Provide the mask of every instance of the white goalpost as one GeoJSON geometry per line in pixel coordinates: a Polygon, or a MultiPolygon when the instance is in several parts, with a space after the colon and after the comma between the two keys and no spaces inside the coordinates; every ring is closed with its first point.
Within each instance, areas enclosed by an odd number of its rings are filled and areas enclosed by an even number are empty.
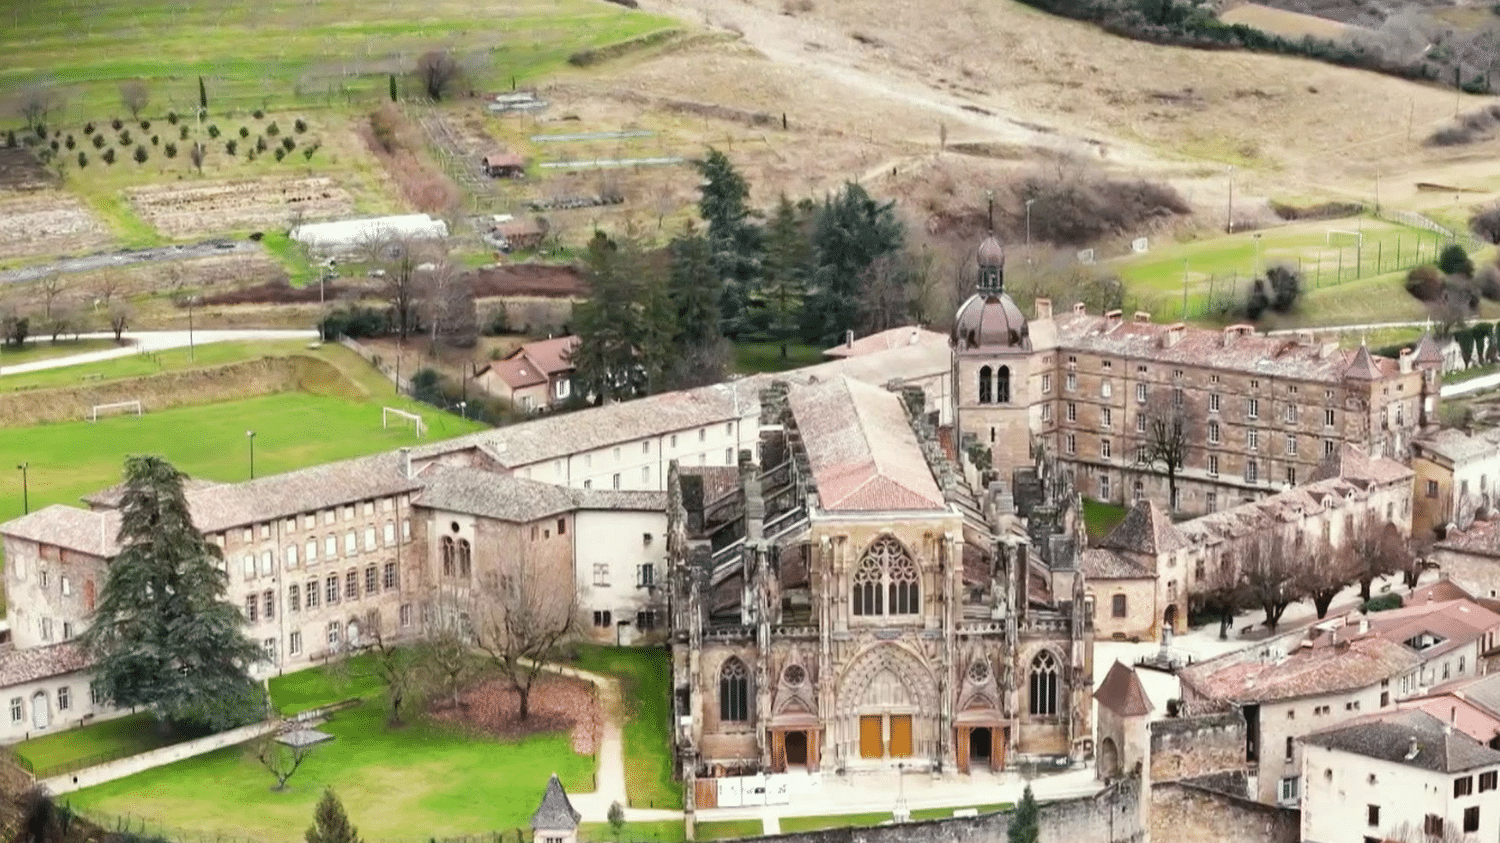
{"type": "Polygon", "coordinates": [[[1363,237],[1362,232],[1352,230],[1332,229],[1328,229],[1326,233],[1326,245],[1332,247],[1335,235],[1352,239],[1353,243],[1356,247],[1362,247],[1362,241],[1363,237]]]}
{"type": "Polygon", "coordinates": [[[427,427],[420,414],[414,413],[391,407],[382,407],[382,428],[390,428],[392,416],[396,416],[396,425],[410,424],[419,438],[426,435],[427,427]]]}
{"type": "Polygon", "coordinates": [[[132,413],[139,418],[143,412],[143,408],[139,399],[119,402],[92,405],[86,419],[91,423],[97,422],[100,416],[118,412],[122,414],[132,413]]]}

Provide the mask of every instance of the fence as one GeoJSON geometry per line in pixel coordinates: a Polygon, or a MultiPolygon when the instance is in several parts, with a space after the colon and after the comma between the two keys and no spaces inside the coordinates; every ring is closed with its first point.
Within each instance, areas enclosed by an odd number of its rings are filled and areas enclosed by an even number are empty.
{"type": "Polygon", "coordinates": [[[395,385],[398,392],[410,396],[412,389],[410,378],[400,377],[393,367],[386,364],[382,356],[367,348],[356,341],[341,334],[337,340],[339,344],[352,351],[374,367],[395,385]]]}
{"type": "Polygon", "coordinates": [[[1466,233],[1460,234],[1421,214],[1403,211],[1377,210],[1376,216],[1386,220],[1410,227],[1427,230],[1438,234],[1453,242],[1459,242],[1469,251],[1475,251],[1484,247],[1484,243],[1466,233]]]}

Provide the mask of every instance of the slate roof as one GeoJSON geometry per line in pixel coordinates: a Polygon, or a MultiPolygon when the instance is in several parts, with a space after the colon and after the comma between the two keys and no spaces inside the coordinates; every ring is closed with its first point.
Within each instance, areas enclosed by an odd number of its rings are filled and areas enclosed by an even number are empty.
{"type": "Polygon", "coordinates": [[[1443,364],[1445,360],[1441,351],[1430,333],[1425,333],[1415,348],[1413,361],[1417,364],[1443,364]]]}
{"type": "Polygon", "coordinates": [[[946,349],[948,341],[947,334],[931,331],[915,325],[909,325],[890,329],[866,336],[849,343],[843,343],[823,351],[824,356],[830,358],[849,358],[891,349],[920,344],[936,344],[946,349]]]}
{"type": "Polygon", "coordinates": [[[1099,705],[1121,716],[1146,716],[1154,709],[1136,672],[1117,660],[1110,669],[1093,696],[1099,705]]]}
{"type": "Polygon", "coordinates": [[[1148,499],[1143,499],[1135,504],[1120,523],[1098,542],[1098,547],[1154,555],[1172,552],[1188,546],[1187,538],[1173,524],[1170,518],[1148,499]]]}
{"type": "Polygon", "coordinates": [[[0,687],[10,687],[28,682],[63,675],[85,669],[91,662],[81,647],[72,642],[63,642],[34,648],[13,649],[0,653],[0,687]]]}
{"type": "Polygon", "coordinates": [[[1306,743],[1435,772],[1452,773],[1483,767],[1500,765],[1500,752],[1478,742],[1461,730],[1445,729],[1442,721],[1420,708],[1375,714],[1347,721],[1335,727],[1312,733],[1303,738],[1306,743]]]}
{"type": "Polygon", "coordinates": [[[117,509],[95,511],[62,505],[51,505],[0,525],[0,533],[8,536],[61,546],[89,555],[105,558],[113,556],[117,549],[116,541],[121,518],[117,509]]]}
{"type": "Polygon", "coordinates": [[[592,490],[576,489],[473,468],[431,465],[420,474],[426,486],[415,498],[415,503],[421,506],[521,523],[576,510],[628,510],[665,511],[667,493],[654,491],[592,490]]]}
{"type": "Polygon", "coordinates": [[[576,830],[581,815],[572,805],[556,773],[552,773],[540,804],[532,818],[531,824],[532,830],[576,830]]]}
{"type": "Polygon", "coordinates": [[[818,384],[790,389],[788,400],[817,489],[821,508],[832,511],[936,510],[948,507],[916,438],[898,394],[844,377],[818,384]]]}
{"type": "Polygon", "coordinates": [[[1156,574],[1151,568],[1111,550],[1100,548],[1088,548],[1083,551],[1079,559],[1079,568],[1084,573],[1086,581],[1124,579],[1155,579],[1156,574]]]}
{"type": "Polygon", "coordinates": [[[1422,660],[1404,645],[1376,636],[1346,639],[1347,644],[1303,645],[1278,660],[1258,659],[1255,650],[1243,651],[1196,663],[1179,672],[1180,681],[1208,699],[1244,704],[1265,702],[1362,689],[1416,668],[1422,660]]]}

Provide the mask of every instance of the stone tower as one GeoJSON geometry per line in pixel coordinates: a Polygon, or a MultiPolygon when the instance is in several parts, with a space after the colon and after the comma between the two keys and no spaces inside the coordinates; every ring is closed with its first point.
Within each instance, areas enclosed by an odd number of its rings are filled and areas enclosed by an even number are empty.
{"type": "Polygon", "coordinates": [[[1140,810],[1141,826],[1146,831],[1141,843],[1149,843],[1150,811],[1150,738],[1149,717],[1152,707],[1138,676],[1134,670],[1116,660],[1094,694],[1097,705],[1095,758],[1097,778],[1107,782],[1131,779],[1141,800],[1140,810]]]}
{"type": "Polygon", "coordinates": [[[977,255],[977,275],[974,293],[958,308],[951,340],[955,423],[961,448],[987,451],[991,468],[1004,478],[1012,467],[1030,462],[1032,404],[1040,400],[1041,385],[1028,322],[1004,287],[1004,251],[992,234],[981,243],[977,255]]]}

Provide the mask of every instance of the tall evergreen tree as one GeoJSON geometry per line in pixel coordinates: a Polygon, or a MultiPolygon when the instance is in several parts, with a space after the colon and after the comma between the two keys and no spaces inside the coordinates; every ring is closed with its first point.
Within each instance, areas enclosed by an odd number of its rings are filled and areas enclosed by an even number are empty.
{"type": "Polygon", "coordinates": [[[860,310],[862,278],[875,261],[900,249],[904,239],[903,227],[895,217],[892,204],[879,204],[858,184],[846,183],[839,193],[827,199],[818,214],[812,238],[815,264],[811,295],[804,311],[804,331],[808,339],[827,346],[842,341],[846,330],[856,328],[860,310]]]}
{"type": "Polygon", "coordinates": [[[591,297],[574,308],[574,329],[580,340],[570,359],[575,367],[574,381],[590,399],[600,403],[637,397],[662,388],[673,354],[676,323],[673,302],[666,278],[654,263],[647,261],[634,234],[627,234],[617,242],[597,231],[585,257],[591,297]]]}
{"type": "Polygon", "coordinates": [[[1023,792],[1023,796],[1014,813],[1008,830],[1007,843],[1037,843],[1039,836],[1039,810],[1029,783],[1027,783],[1023,792]]]}
{"type": "Polygon", "coordinates": [[[244,616],[225,600],[227,580],[220,549],[207,541],[193,525],[183,490],[184,475],[160,456],[130,456],[126,461],[117,554],[111,562],[91,623],[81,640],[95,661],[95,677],[105,696],[117,707],[146,707],[164,721],[223,729],[255,720],[265,714],[261,687],[248,676],[248,666],[263,654],[244,634],[244,616]]]}
{"type": "Polygon", "coordinates": [[[205,116],[208,106],[208,101],[205,84],[202,76],[198,76],[198,81],[200,108],[200,119],[205,116]]]}
{"type": "Polygon", "coordinates": [[[678,348],[683,350],[718,342],[722,337],[719,321],[719,283],[713,266],[711,249],[707,238],[689,221],[684,227],[682,234],[673,239],[669,247],[670,259],[670,293],[675,310],[676,332],[674,339],[678,348]]]}
{"type": "Polygon", "coordinates": [[[804,217],[783,193],[773,216],[767,233],[763,283],[760,300],[760,310],[764,313],[765,331],[779,343],[781,359],[788,358],[788,344],[798,331],[807,276],[811,267],[811,247],[804,217]]]}
{"type": "Polygon", "coordinates": [[[695,163],[703,179],[699,204],[700,213],[706,223],[713,268],[721,284],[720,299],[722,333],[733,338],[746,330],[749,308],[758,275],[762,249],[760,228],[753,222],[754,215],[748,204],[749,184],[722,152],[710,147],[704,159],[695,163]]]}
{"type": "Polygon", "coordinates": [[[356,828],[352,824],[339,799],[331,788],[326,788],[316,809],[313,825],[309,827],[305,834],[305,843],[362,843],[356,828]]]}

